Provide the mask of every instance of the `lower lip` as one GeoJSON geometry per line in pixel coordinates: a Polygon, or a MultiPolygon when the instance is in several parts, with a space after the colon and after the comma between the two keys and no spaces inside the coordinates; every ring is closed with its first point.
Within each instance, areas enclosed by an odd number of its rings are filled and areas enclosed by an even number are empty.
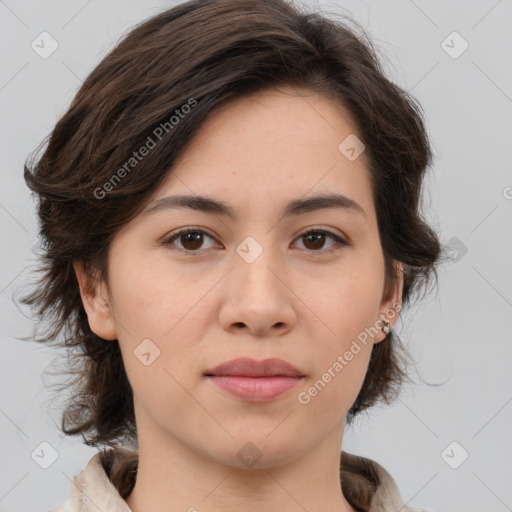
{"type": "Polygon", "coordinates": [[[208,378],[217,386],[224,391],[230,394],[238,397],[250,402],[265,402],[276,398],[282,395],[297,385],[303,379],[300,377],[288,377],[284,376],[266,377],[223,376],[209,376],[208,378]]]}

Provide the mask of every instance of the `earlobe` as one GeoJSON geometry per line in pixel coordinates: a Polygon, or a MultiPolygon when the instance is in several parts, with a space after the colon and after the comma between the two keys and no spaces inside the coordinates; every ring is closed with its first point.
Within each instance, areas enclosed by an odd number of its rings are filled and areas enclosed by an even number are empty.
{"type": "Polygon", "coordinates": [[[113,314],[107,298],[106,288],[103,282],[93,283],[91,278],[84,270],[81,262],[74,262],[73,264],[79,287],[83,305],[87,315],[90,328],[98,336],[106,340],[113,340],[117,339],[117,334],[113,314]]]}
{"type": "Polygon", "coordinates": [[[385,340],[388,336],[388,332],[390,332],[398,319],[402,304],[403,276],[404,268],[402,263],[395,263],[398,269],[396,283],[389,297],[381,306],[379,327],[380,325],[380,330],[374,339],[374,343],[378,343],[385,340]]]}

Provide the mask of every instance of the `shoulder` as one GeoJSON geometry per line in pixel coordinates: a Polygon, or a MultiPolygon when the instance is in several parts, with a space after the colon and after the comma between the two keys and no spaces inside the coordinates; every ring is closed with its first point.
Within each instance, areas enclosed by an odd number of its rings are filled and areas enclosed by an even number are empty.
{"type": "Polygon", "coordinates": [[[412,508],[404,504],[395,481],[387,470],[374,460],[342,451],[341,455],[340,472],[343,493],[352,506],[363,512],[394,512],[398,509],[402,512],[423,512],[422,510],[412,508]]]}
{"type": "Polygon", "coordinates": [[[76,476],[72,480],[70,497],[66,502],[62,503],[51,509],[47,512],[97,512],[98,509],[104,512],[131,512],[127,504],[121,496],[116,488],[109,479],[110,465],[104,466],[104,462],[105,456],[104,452],[98,452],[89,461],[85,468],[76,476]]]}

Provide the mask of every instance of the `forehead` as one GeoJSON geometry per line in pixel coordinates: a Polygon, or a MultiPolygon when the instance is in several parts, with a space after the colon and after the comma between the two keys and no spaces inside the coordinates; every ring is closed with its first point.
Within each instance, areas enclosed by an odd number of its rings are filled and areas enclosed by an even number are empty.
{"type": "Polygon", "coordinates": [[[267,89],[224,103],[210,115],[200,128],[186,151],[182,153],[177,162],[199,157],[207,152],[215,152],[216,148],[227,158],[231,155],[241,158],[245,157],[249,159],[255,157],[272,159],[277,155],[293,160],[294,155],[300,156],[302,145],[315,158],[312,148],[322,146],[337,152],[340,141],[350,134],[359,136],[356,124],[341,103],[309,90],[287,86],[277,89],[267,89]],[[259,155],[258,150],[263,148],[267,150],[259,155]],[[239,145],[243,145],[243,153],[239,145]]]}
{"type": "Polygon", "coordinates": [[[340,149],[340,144],[349,137],[359,137],[355,126],[341,104],[311,91],[289,88],[270,89],[228,102],[212,113],[183,153],[177,158],[168,177],[150,199],[154,202],[171,193],[216,197],[232,204],[238,209],[251,209],[281,207],[284,202],[310,195],[336,193],[351,198],[366,210],[372,210],[371,187],[364,151],[358,158],[350,161],[340,149]]]}

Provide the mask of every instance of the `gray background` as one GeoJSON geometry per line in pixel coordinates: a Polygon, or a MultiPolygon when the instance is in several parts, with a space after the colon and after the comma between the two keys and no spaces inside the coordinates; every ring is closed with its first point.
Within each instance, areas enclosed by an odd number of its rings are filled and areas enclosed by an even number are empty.
{"type": "MultiPolygon", "coordinates": [[[[403,312],[396,329],[419,364],[411,376],[415,381],[391,407],[378,407],[345,432],[343,449],[378,460],[395,478],[405,503],[433,511],[499,512],[512,510],[512,438],[506,435],[512,421],[512,395],[510,326],[512,299],[511,247],[512,189],[511,157],[512,111],[512,1],[357,0],[320,3],[325,11],[352,14],[369,32],[385,60],[385,68],[395,82],[413,93],[423,105],[436,159],[424,189],[424,215],[438,230],[452,261],[439,270],[439,288],[412,310],[403,312]],[[463,40],[451,35],[455,30],[470,46],[461,55],[463,40]]],[[[59,371],[53,351],[15,338],[30,335],[32,327],[28,312],[17,306],[14,300],[33,277],[30,270],[35,261],[37,230],[34,205],[22,178],[23,163],[67,108],[80,83],[127,29],[175,2],[131,0],[46,2],[0,0],[0,89],[1,127],[0,220],[2,244],[0,274],[0,383],[2,391],[0,406],[0,511],[43,511],[69,498],[71,477],[79,472],[96,450],[82,445],[79,439],[68,439],[58,430],[60,398],[52,396],[50,373],[59,371]],[[43,60],[30,45],[45,30],[59,43],[56,52],[43,60]],[[59,457],[45,470],[31,456],[43,441],[49,443],[59,457]]]]}

